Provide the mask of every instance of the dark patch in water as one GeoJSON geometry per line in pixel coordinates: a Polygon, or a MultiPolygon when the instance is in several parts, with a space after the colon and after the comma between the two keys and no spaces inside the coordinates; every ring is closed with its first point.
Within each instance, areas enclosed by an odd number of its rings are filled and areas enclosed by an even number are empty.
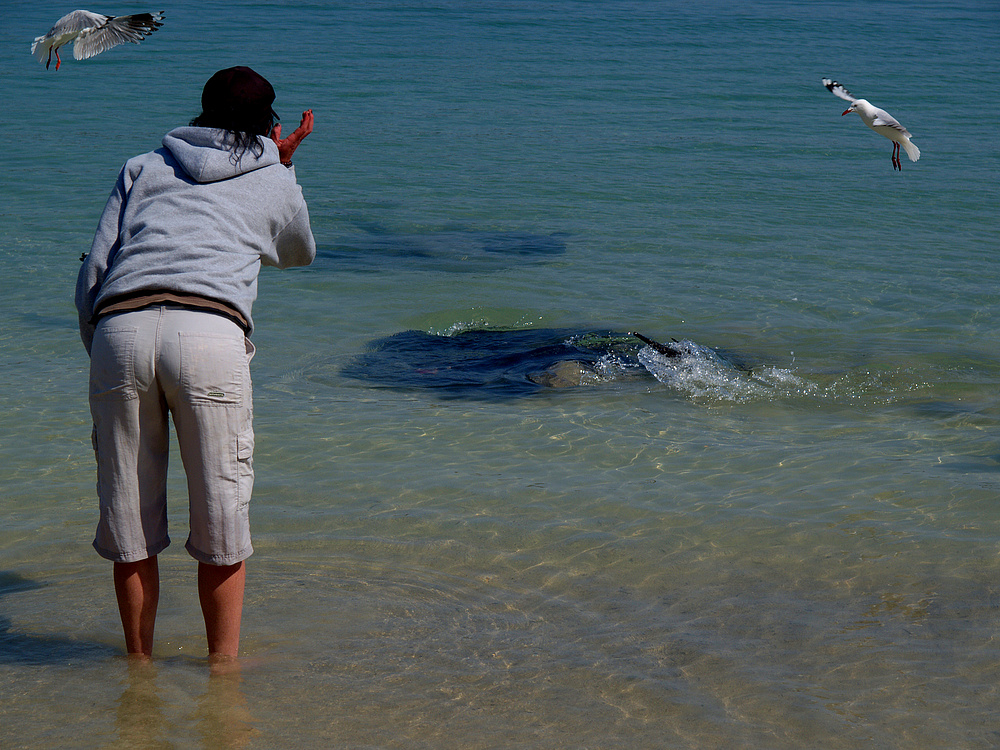
{"type": "Polygon", "coordinates": [[[392,271],[401,269],[454,272],[481,272],[501,269],[517,264],[546,262],[552,257],[566,253],[565,235],[558,233],[548,235],[455,230],[423,234],[390,234],[376,233],[353,242],[318,248],[316,262],[313,267],[321,267],[328,263],[335,264],[339,269],[370,273],[392,271]]]}
{"type": "Polygon", "coordinates": [[[567,387],[581,384],[573,381],[574,373],[583,378],[599,376],[598,369],[610,364],[619,377],[649,375],[635,357],[642,344],[627,333],[585,333],[569,329],[533,329],[512,331],[476,330],[445,336],[412,330],[399,333],[373,342],[367,352],[357,357],[340,371],[343,377],[364,381],[368,386],[398,389],[428,389],[442,398],[499,399],[528,396],[546,387],[567,387]]]}

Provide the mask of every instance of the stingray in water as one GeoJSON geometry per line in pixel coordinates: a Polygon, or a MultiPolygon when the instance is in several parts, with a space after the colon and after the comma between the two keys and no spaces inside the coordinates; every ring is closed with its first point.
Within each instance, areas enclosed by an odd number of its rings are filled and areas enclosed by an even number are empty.
{"type": "Polygon", "coordinates": [[[547,389],[579,387],[655,378],[664,382],[664,375],[669,369],[682,373],[696,363],[708,363],[713,367],[735,373],[743,372],[740,367],[722,354],[689,341],[657,342],[640,334],[607,332],[582,332],[577,329],[541,329],[507,330],[480,329],[463,331],[452,335],[438,335],[421,331],[404,331],[373,342],[368,351],[353,359],[340,372],[341,376],[365,382],[370,387],[429,390],[442,398],[494,399],[524,397],[547,389]]]}

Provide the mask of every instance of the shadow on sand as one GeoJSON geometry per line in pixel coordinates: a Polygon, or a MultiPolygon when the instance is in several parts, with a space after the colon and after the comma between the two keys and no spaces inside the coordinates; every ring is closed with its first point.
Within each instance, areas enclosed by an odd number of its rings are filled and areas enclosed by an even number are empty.
{"type": "MultiPolygon", "coordinates": [[[[64,664],[69,661],[83,659],[101,659],[120,655],[121,651],[108,645],[62,637],[49,635],[35,635],[15,631],[9,617],[0,615],[0,664],[37,665],[64,664]]],[[[17,573],[9,572],[0,572],[0,598],[22,592],[40,589],[42,585],[17,573]]]]}
{"type": "Polygon", "coordinates": [[[545,262],[566,252],[564,235],[557,233],[546,235],[517,232],[492,232],[456,229],[419,234],[392,233],[373,230],[356,240],[319,248],[316,261],[310,268],[320,270],[331,264],[342,270],[369,273],[409,270],[461,273],[468,272],[487,272],[524,264],[545,262]]]}

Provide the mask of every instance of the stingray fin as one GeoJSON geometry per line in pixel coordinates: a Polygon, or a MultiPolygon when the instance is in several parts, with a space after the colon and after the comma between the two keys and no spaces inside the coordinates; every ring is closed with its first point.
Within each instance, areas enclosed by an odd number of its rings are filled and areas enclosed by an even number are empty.
{"type": "Polygon", "coordinates": [[[630,332],[630,335],[635,337],[661,354],[667,357],[679,357],[683,352],[669,345],[657,342],[637,332],[630,332]]]}

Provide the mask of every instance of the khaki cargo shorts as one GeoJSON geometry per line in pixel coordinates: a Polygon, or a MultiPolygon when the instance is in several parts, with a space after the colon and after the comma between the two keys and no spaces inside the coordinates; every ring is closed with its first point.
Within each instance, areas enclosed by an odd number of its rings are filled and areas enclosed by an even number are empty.
{"type": "Polygon", "coordinates": [[[187,479],[190,525],[186,549],[196,560],[215,565],[233,565],[252,555],[248,509],[253,483],[252,385],[248,366],[255,350],[239,326],[222,315],[164,305],[106,316],[98,322],[91,353],[90,404],[94,423],[93,440],[97,460],[100,515],[94,546],[101,556],[119,562],[133,562],[157,555],[170,544],[167,528],[167,467],[169,448],[169,415],[173,420],[187,479]]]}

